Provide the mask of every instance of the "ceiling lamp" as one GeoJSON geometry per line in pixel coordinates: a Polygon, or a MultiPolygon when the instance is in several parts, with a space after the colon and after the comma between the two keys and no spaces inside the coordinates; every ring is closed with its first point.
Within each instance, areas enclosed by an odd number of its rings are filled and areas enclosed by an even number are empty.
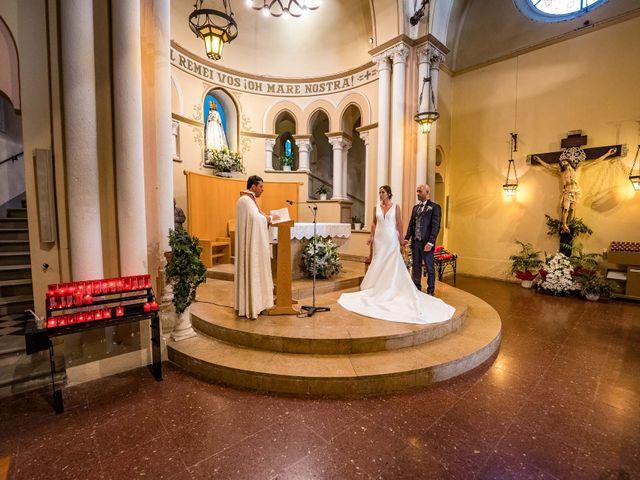
{"type": "Polygon", "coordinates": [[[518,185],[518,179],[515,164],[513,157],[513,153],[517,151],[517,133],[511,133],[510,146],[510,158],[508,162],[508,169],[506,179],[503,185],[503,189],[506,196],[511,197],[515,195],[518,185]],[[510,174],[513,167],[514,180],[512,182],[510,179],[510,174]]]}
{"type": "Polygon", "coordinates": [[[427,133],[431,131],[431,126],[440,116],[435,107],[435,101],[430,76],[423,77],[423,83],[418,102],[418,109],[422,104],[422,100],[425,88],[428,83],[428,98],[426,107],[426,111],[420,112],[414,115],[414,119],[421,127],[423,133],[427,133]]]}
{"type": "Polygon", "coordinates": [[[266,15],[271,15],[275,17],[279,17],[287,13],[294,17],[300,17],[308,11],[315,10],[319,8],[321,1],[319,0],[246,0],[247,5],[256,10],[261,10],[266,15]]]}
{"type": "Polygon", "coordinates": [[[638,159],[638,155],[640,151],[640,146],[639,144],[637,149],[633,164],[630,171],[629,175],[629,179],[635,191],[640,191],[640,164],[637,172],[634,176],[634,169],[636,165],[638,159]]]}
{"type": "Polygon", "coordinates": [[[230,0],[212,0],[212,3],[219,3],[222,9],[202,9],[203,0],[196,0],[194,7],[194,11],[190,14],[189,19],[190,28],[196,36],[200,38],[204,41],[207,57],[213,60],[219,60],[222,54],[222,50],[225,43],[229,43],[238,36],[237,24],[233,17],[230,0]]]}

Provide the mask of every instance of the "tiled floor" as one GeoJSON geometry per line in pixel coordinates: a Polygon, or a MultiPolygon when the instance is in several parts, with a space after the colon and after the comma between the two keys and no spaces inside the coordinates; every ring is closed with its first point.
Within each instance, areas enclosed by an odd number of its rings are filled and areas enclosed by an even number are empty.
{"type": "Polygon", "coordinates": [[[271,396],[206,384],[191,378],[169,363],[165,365],[165,381],[157,384],[144,368],[65,390],[66,414],[55,416],[50,408],[48,390],[0,401],[0,456],[13,455],[10,479],[115,478],[326,479],[377,478],[387,479],[498,478],[559,478],[628,479],[640,477],[640,305],[631,303],[591,303],[579,299],[542,296],[513,284],[459,277],[457,286],[487,300],[500,314],[504,322],[502,347],[495,361],[461,378],[434,387],[400,395],[350,400],[318,400],[271,396]]]}

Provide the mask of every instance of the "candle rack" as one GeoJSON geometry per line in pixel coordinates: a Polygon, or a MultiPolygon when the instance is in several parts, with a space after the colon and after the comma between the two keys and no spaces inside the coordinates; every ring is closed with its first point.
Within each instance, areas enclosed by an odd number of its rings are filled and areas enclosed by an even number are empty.
{"type": "Polygon", "coordinates": [[[31,354],[48,349],[50,362],[53,397],[53,405],[57,414],[64,411],[62,392],[55,382],[56,369],[52,338],[99,328],[150,320],[152,358],[151,373],[158,382],[162,380],[159,308],[150,285],[150,275],[141,275],[49,285],[46,295],[46,316],[43,320],[35,317],[27,322],[25,334],[26,352],[31,354]]]}

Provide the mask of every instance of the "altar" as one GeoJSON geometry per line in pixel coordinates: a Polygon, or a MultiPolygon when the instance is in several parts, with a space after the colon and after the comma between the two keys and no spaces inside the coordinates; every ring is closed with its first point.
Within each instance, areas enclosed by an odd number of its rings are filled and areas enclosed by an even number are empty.
{"type": "MultiPolygon", "coordinates": [[[[314,231],[314,223],[295,223],[291,230],[291,239],[292,279],[298,279],[306,277],[302,259],[302,254],[305,242],[313,237],[314,231]]],[[[351,234],[351,224],[345,223],[316,223],[316,234],[324,238],[329,237],[338,246],[342,245],[351,234]]],[[[272,226],[270,229],[270,238],[272,244],[277,244],[278,240],[278,229],[272,226]]]]}

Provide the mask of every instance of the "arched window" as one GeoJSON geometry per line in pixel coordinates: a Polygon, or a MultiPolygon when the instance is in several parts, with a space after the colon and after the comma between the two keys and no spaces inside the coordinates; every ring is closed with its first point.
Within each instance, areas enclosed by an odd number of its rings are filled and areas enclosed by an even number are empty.
{"type": "Polygon", "coordinates": [[[527,16],[535,20],[550,22],[555,22],[573,19],[593,10],[607,2],[609,0],[514,0],[519,9],[527,16]]]}

